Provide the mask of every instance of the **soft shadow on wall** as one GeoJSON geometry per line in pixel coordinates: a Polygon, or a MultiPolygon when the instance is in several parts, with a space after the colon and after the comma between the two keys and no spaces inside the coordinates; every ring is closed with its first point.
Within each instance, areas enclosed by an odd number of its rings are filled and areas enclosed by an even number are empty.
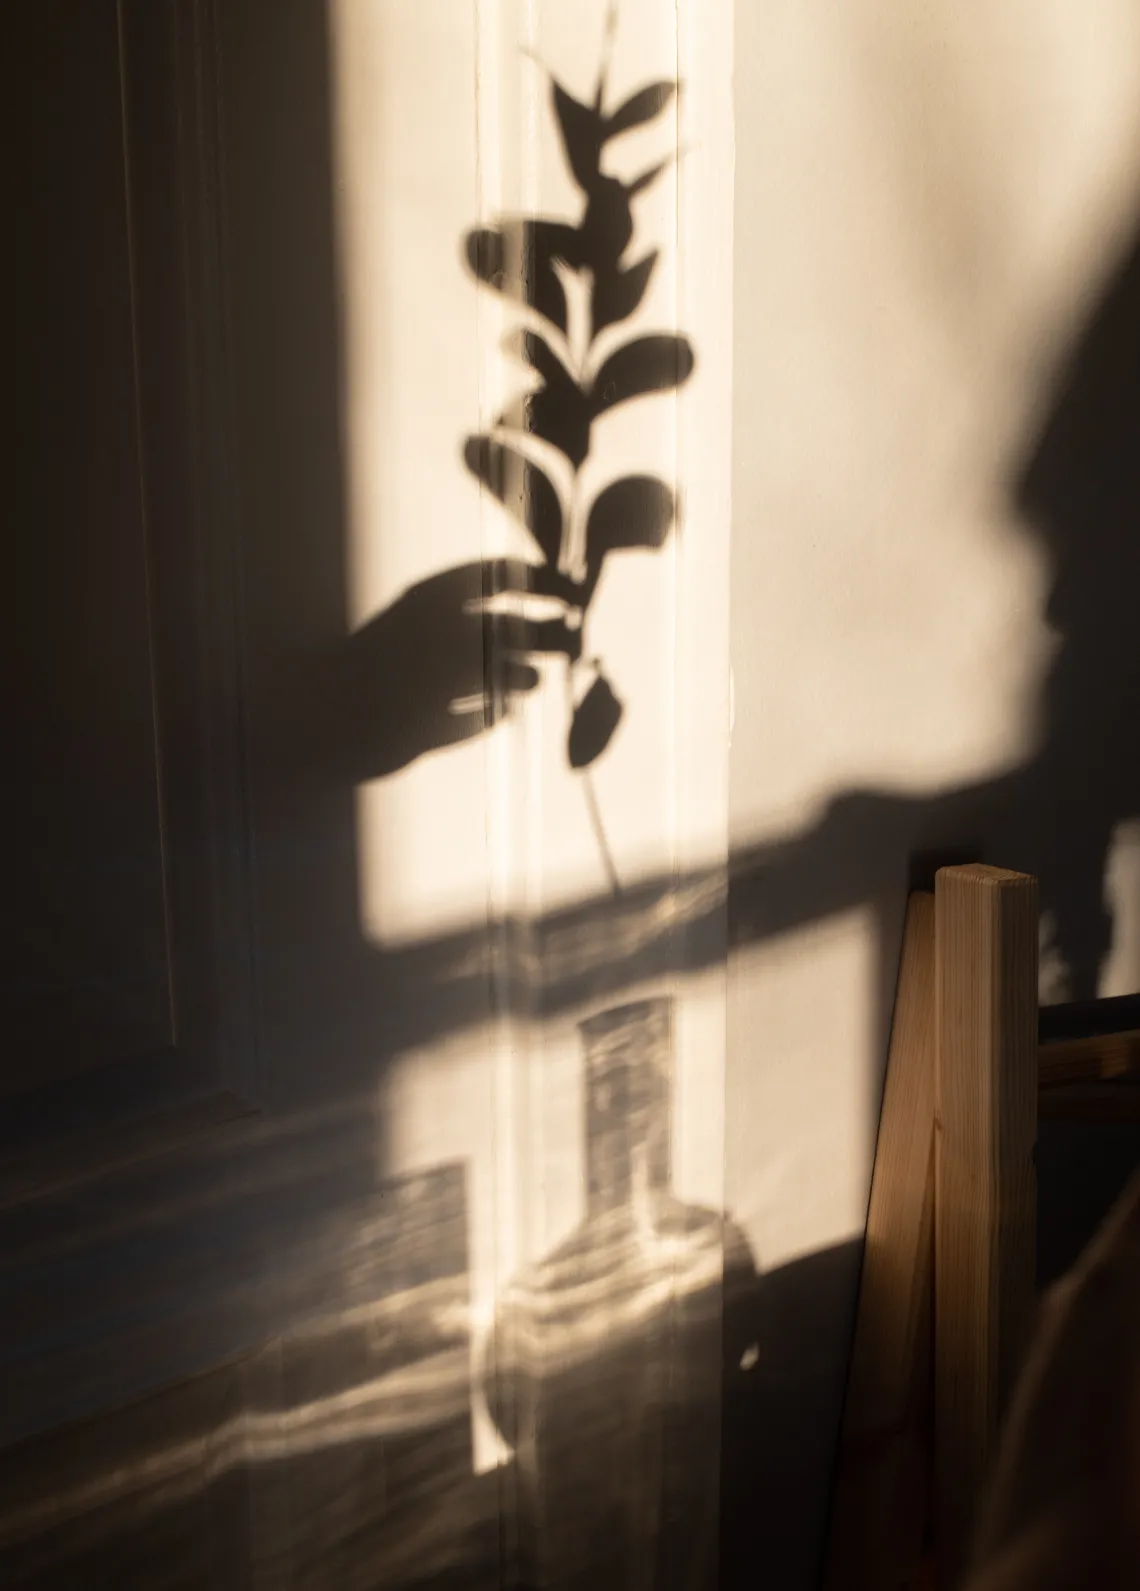
{"type": "MultiPolygon", "coordinates": [[[[1106,898],[1106,868],[1116,830],[1140,817],[1140,747],[1134,732],[1140,693],[1140,645],[1135,624],[1136,591],[1140,588],[1140,457],[1135,446],[1140,406],[1140,242],[1130,248],[1062,371],[1048,418],[1011,490],[1016,505],[1048,549],[1054,569],[1046,614],[1060,644],[1043,688],[1042,734],[1036,755],[1010,774],[916,798],[869,786],[839,793],[816,825],[789,840],[736,849],[728,873],[732,941],[743,946],[870,903],[883,910],[890,972],[906,890],[928,884],[937,865],[980,858],[1037,873],[1069,1002],[1093,999],[1112,940],[1113,924],[1106,898]]],[[[637,976],[671,936],[651,924],[653,905],[671,891],[687,929],[686,946],[697,966],[715,943],[714,921],[726,881],[712,869],[675,880],[665,877],[637,879],[618,901],[586,899],[538,924],[539,946],[549,945],[549,992],[555,1009],[573,1003],[592,976],[614,990],[637,976]],[[707,921],[711,930],[704,950],[699,926],[707,921]]],[[[458,933],[398,955],[409,969],[428,956],[461,963],[467,936],[458,933]]],[[[537,641],[520,630],[514,645],[537,641]]],[[[550,644],[566,645],[556,629],[550,644]]]]}
{"type": "Polygon", "coordinates": [[[1053,570],[1046,616],[1058,639],[1058,649],[1043,689],[1041,746],[1027,764],[998,779],[946,790],[933,798],[909,799],[871,788],[842,792],[813,829],[752,859],[733,860],[734,932],[744,940],[874,899],[880,888],[927,881],[933,862],[980,857],[1039,875],[1043,910],[1052,920],[1053,946],[1063,964],[1067,1000],[1092,1000],[1112,941],[1112,924],[1105,898],[1106,867],[1116,828],[1140,815],[1140,750],[1133,729],[1140,692],[1140,650],[1134,618],[1140,561],[1140,466],[1135,445],[1140,407],[1140,243],[1133,243],[1083,330],[1061,374],[1046,420],[1010,490],[1016,507],[1047,548],[1053,570]]]}

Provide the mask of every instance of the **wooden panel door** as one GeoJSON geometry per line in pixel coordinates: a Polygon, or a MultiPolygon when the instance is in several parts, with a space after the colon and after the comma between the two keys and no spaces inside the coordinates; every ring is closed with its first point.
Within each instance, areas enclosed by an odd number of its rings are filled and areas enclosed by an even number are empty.
{"type": "Polygon", "coordinates": [[[149,589],[140,456],[118,41],[114,4],[23,7],[11,30],[11,88],[18,105],[19,138],[5,141],[6,189],[15,216],[6,247],[11,272],[7,366],[13,425],[8,461],[6,736],[4,933],[0,979],[0,1019],[5,1035],[0,1094],[23,1093],[121,1059],[166,1050],[174,1041],[149,589]]]}
{"type": "MultiPolygon", "coordinates": [[[[6,31],[10,128],[4,140],[9,393],[2,687],[5,775],[0,803],[0,1375],[13,1386],[0,1415],[0,1442],[113,1401],[178,1371],[186,1356],[185,1320],[205,1298],[210,1268],[138,1271],[137,1240],[107,1222],[119,1171],[256,1108],[256,1063],[241,743],[240,662],[232,525],[224,509],[224,406],[213,397],[221,330],[212,237],[213,158],[194,42],[197,3],[121,6],[114,0],[50,0],[12,12],[6,31]],[[159,1317],[171,1324],[146,1358],[137,1346],[159,1317]]],[[[193,1238],[165,1224],[165,1251],[190,1254],[193,1238]]],[[[136,1176],[132,1198],[144,1210],[155,1195],[136,1176]]]]}
{"type": "Polygon", "coordinates": [[[11,398],[4,681],[3,926],[0,942],[0,1084],[10,1145],[81,1124],[85,1106],[99,1114],[116,1088],[91,1074],[125,1068],[120,1104],[146,1106],[234,1081],[235,1034],[226,1032],[224,987],[235,964],[231,879],[238,876],[241,787],[226,743],[231,661],[224,643],[233,595],[210,569],[211,537],[202,535],[206,446],[191,419],[195,357],[186,337],[192,281],[178,178],[188,151],[179,145],[173,57],[162,59],[174,19],[169,7],[156,7],[162,27],[137,38],[133,87],[124,73],[131,40],[114,0],[56,0],[14,14],[9,30],[11,136],[3,141],[10,209],[7,365],[11,398]]]}

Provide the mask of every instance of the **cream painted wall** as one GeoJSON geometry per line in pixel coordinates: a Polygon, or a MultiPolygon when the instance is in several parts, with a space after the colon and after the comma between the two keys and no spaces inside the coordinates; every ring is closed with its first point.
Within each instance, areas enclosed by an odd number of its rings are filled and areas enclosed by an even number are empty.
{"type": "MultiPolygon", "coordinates": [[[[1037,746],[1040,687],[1055,644],[1040,614],[1050,572],[1040,546],[1011,506],[1011,483],[1047,396],[1047,382],[1135,224],[1140,203],[1140,9],[1130,0],[997,0],[979,9],[944,0],[777,1],[737,5],[732,659],[735,707],[731,776],[732,846],[801,833],[838,793],[858,785],[932,794],[1013,768],[1037,746]]],[[[809,1252],[861,1229],[882,1054],[867,1009],[868,920],[858,913],[737,956],[732,976],[728,1188],[769,1259],[809,1252]]],[[[1127,909],[1110,974],[1115,990],[1140,982],[1127,909]]],[[[1118,895],[1133,854],[1122,834],[1113,865],[1118,895]]]]}
{"type": "MultiPolygon", "coordinates": [[[[475,284],[462,263],[466,230],[518,211],[576,218],[582,202],[564,170],[542,60],[575,95],[590,97],[602,46],[607,0],[565,6],[554,1],[336,0],[332,7],[349,512],[350,620],[359,626],[413,582],[455,563],[501,553],[536,559],[527,537],[463,468],[463,438],[487,426],[522,379],[499,345],[521,314],[475,284]]],[[[611,94],[621,96],[657,78],[683,78],[680,110],[614,145],[613,169],[627,179],[681,145],[681,161],[636,204],[631,260],[656,243],[662,254],[647,296],[624,332],[682,330],[697,348],[697,370],[680,395],[630,404],[601,422],[583,480],[588,491],[619,474],[650,471],[679,487],[681,526],[662,552],[612,557],[591,614],[589,638],[626,705],[625,721],[594,773],[598,803],[621,880],[725,864],[728,791],[732,197],[731,9],[623,0],[610,74],[611,94]]],[[[389,948],[514,913],[524,918],[609,892],[580,778],[566,766],[562,667],[547,663],[545,686],[488,737],[423,760],[357,792],[361,922],[367,938],[389,948]]],[[[584,1214],[580,1018],[590,1002],[553,1020],[524,1023],[512,1014],[395,1058],[381,1085],[386,1176],[458,1159],[467,1165],[475,1360],[500,1287],[524,1261],[539,1258],[584,1214]]],[[[674,1175],[681,1196],[717,1207],[723,1202],[725,965],[689,978],[644,978],[621,999],[669,990],[677,997],[674,1175]]],[[[477,1396],[473,1413],[478,1467],[496,1462],[497,1444],[477,1396]]]]}
{"type": "MultiPolygon", "coordinates": [[[[350,534],[350,616],[360,624],[412,582],[453,563],[503,552],[535,559],[526,535],[477,485],[461,462],[463,438],[490,420],[522,379],[499,345],[520,314],[476,285],[461,261],[466,229],[511,211],[574,216],[580,203],[561,161],[545,75],[531,56],[550,63],[572,92],[589,95],[601,49],[606,0],[574,8],[509,0],[458,8],[449,0],[341,0],[332,7],[350,534]]],[[[630,331],[682,329],[697,347],[697,370],[680,395],[630,404],[600,423],[586,489],[619,473],[646,469],[679,486],[682,524],[660,555],[620,554],[607,566],[589,636],[626,702],[627,717],[596,771],[598,801],[622,878],[723,861],[726,841],[728,753],[728,494],[731,424],[731,206],[732,202],[731,15],[630,0],[621,8],[611,73],[613,94],[681,73],[681,112],[615,145],[614,169],[629,176],[681,143],[680,164],[637,203],[632,259],[656,242],[663,250],[657,273],[630,331]]],[[[359,790],[362,925],[378,945],[403,942],[509,908],[536,912],[607,891],[580,781],[565,765],[566,719],[559,665],[549,663],[547,683],[495,732],[359,790]]]]}
{"type": "MultiPolygon", "coordinates": [[[[463,437],[487,425],[523,377],[499,344],[520,316],[475,283],[461,261],[466,230],[519,210],[574,218],[581,203],[561,159],[542,60],[575,92],[589,96],[602,46],[605,0],[573,7],[502,0],[475,6],[436,0],[410,7],[395,0],[343,0],[333,6],[351,514],[351,614],[358,624],[412,582],[456,561],[502,552],[534,558],[527,536],[480,490],[461,462],[463,437]]],[[[681,71],[688,79],[680,113],[619,140],[611,160],[616,173],[631,176],[683,142],[680,166],[637,200],[632,260],[654,242],[665,246],[633,330],[683,329],[698,348],[697,371],[680,396],[626,405],[601,421],[582,483],[589,492],[622,469],[683,478],[683,531],[661,555],[611,559],[591,617],[590,637],[628,708],[622,729],[595,774],[598,799],[618,868],[627,877],[679,860],[714,859],[723,853],[726,807],[728,462],[730,445],[731,103],[719,90],[728,73],[731,15],[697,24],[697,8],[627,0],[620,12],[611,77],[615,92],[681,71]]],[[[394,943],[465,922],[487,906],[488,852],[507,843],[517,886],[536,908],[607,888],[580,783],[565,769],[565,707],[559,670],[508,731],[421,763],[360,793],[363,917],[377,943],[394,943]],[[505,816],[511,838],[495,842],[497,815],[505,816]]]]}
{"type": "MultiPolygon", "coordinates": [[[[1140,214],[1140,9],[1133,0],[843,0],[742,0],[735,8],[734,406],[731,656],[735,705],[730,777],[730,849],[805,836],[835,799],[861,787],[923,798],[1013,770],[1036,750],[1042,730],[1041,690],[1056,644],[1041,615],[1051,572],[1041,545],[1013,503],[1015,477],[1048,404],[1050,381],[1131,236],[1140,214]]],[[[734,950],[729,978],[725,1195],[765,1262],[808,1277],[799,1295],[810,1419],[838,1422],[874,1140],[889,993],[906,882],[905,836],[895,866],[839,914],[734,950]]],[[[811,1584],[826,1521],[830,1450],[791,1428],[783,1434],[805,1503],[784,1560],[787,1584],[811,1584]]],[[[1136,829],[1121,825],[1107,881],[1118,919],[1101,993],[1140,988],[1136,829]]]]}

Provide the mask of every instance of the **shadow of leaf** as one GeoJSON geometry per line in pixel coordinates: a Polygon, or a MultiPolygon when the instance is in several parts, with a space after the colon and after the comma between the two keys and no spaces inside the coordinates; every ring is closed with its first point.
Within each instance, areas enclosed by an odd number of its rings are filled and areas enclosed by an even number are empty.
{"type": "Polygon", "coordinates": [[[518,328],[506,334],[502,341],[503,350],[531,367],[549,383],[573,379],[571,372],[559,354],[541,334],[531,329],[518,328]]]}
{"type": "Polygon", "coordinates": [[[675,498],[672,489],[661,480],[648,476],[628,476],[612,482],[596,498],[590,510],[587,525],[587,563],[593,585],[605,555],[615,550],[636,548],[657,549],[662,546],[672,525],[675,513],[675,498]]]}
{"type": "Polygon", "coordinates": [[[658,250],[653,250],[640,261],[626,269],[616,268],[595,272],[592,298],[592,312],[593,330],[595,336],[608,326],[632,316],[643,298],[658,258],[658,250]]]}
{"type": "Polygon", "coordinates": [[[562,529],[562,506],[556,489],[544,471],[517,450],[485,435],[473,435],[468,438],[463,449],[465,465],[531,534],[550,565],[557,563],[561,547],[562,529]]]}
{"type": "Polygon", "coordinates": [[[554,446],[568,458],[575,470],[579,469],[589,453],[593,410],[589,399],[567,373],[563,372],[556,378],[534,392],[523,394],[503,412],[496,422],[498,426],[532,435],[554,446]]]}
{"type": "Polygon", "coordinates": [[[552,94],[554,107],[568,163],[575,180],[582,189],[588,192],[597,181],[602,146],[607,130],[606,120],[593,108],[575,99],[552,77],[552,94]]]}
{"type": "Polygon", "coordinates": [[[653,119],[667,107],[677,90],[677,84],[670,80],[663,80],[648,86],[632,95],[605,120],[605,136],[607,140],[653,119]]]}
{"type": "Polygon", "coordinates": [[[578,230],[566,223],[525,217],[506,220],[498,226],[474,229],[465,236],[465,259],[470,270],[481,283],[533,309],[564,333],[567,329],[567,308],[565,292],[553,264],[560,259],[576,269],[581,267],[582,243],[578,230]]]}
{"type": "Polygon", "coordinates": [[[641,396],[679,386],[691,375],[695,365],[695,354],[688,340],[680,336],[660,334],[635,339],[618,348],[600,367],[594,381],[594,411],[600,414],[620,403],[641,396]]]}
{"type": "Polygon", "coordinates": [[[568,737],[568,760],[573,769],[582,769],[593,763],[607,747],[622,717],[623,707],[604,675],[599,675],[575,709],[568,737]]]}
{"type": "Polygon", "coordinates": [[[590,452],[590,428],[594,418],[624,401],[679,386],[690,374],[696,362],[690,345],[684,338],[663,334],[637,339],[624,345],[603,363],[589,391],[584,391],[544,339],[526,332],[521,346],[546,382],[536,391],[522,394],[496,419],[497,426],[536,436],[561,451],[577,471],[590,452]]]}

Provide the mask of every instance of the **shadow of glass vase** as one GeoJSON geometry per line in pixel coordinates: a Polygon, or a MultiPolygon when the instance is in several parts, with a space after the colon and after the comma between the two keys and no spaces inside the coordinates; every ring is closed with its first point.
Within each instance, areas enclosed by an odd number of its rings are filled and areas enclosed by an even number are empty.
{"type": "Polygon", "coordinates": [[[671,999],[655,998],[606,1010],[580,1024],[585,1064],[586,1215],[546,1258],[523,1270],[506,1289],[497,1313],[485,1390],[492,1417],[515,1456],[518,1556],[522,1583],[536,1591],[585,1587],[694,1588],[716,1585],[720,1431],[726,1289],[756,1276],[747,1240],[721,1212],[684,1202],[671,1191],[673,1012],[671,999]]]}

